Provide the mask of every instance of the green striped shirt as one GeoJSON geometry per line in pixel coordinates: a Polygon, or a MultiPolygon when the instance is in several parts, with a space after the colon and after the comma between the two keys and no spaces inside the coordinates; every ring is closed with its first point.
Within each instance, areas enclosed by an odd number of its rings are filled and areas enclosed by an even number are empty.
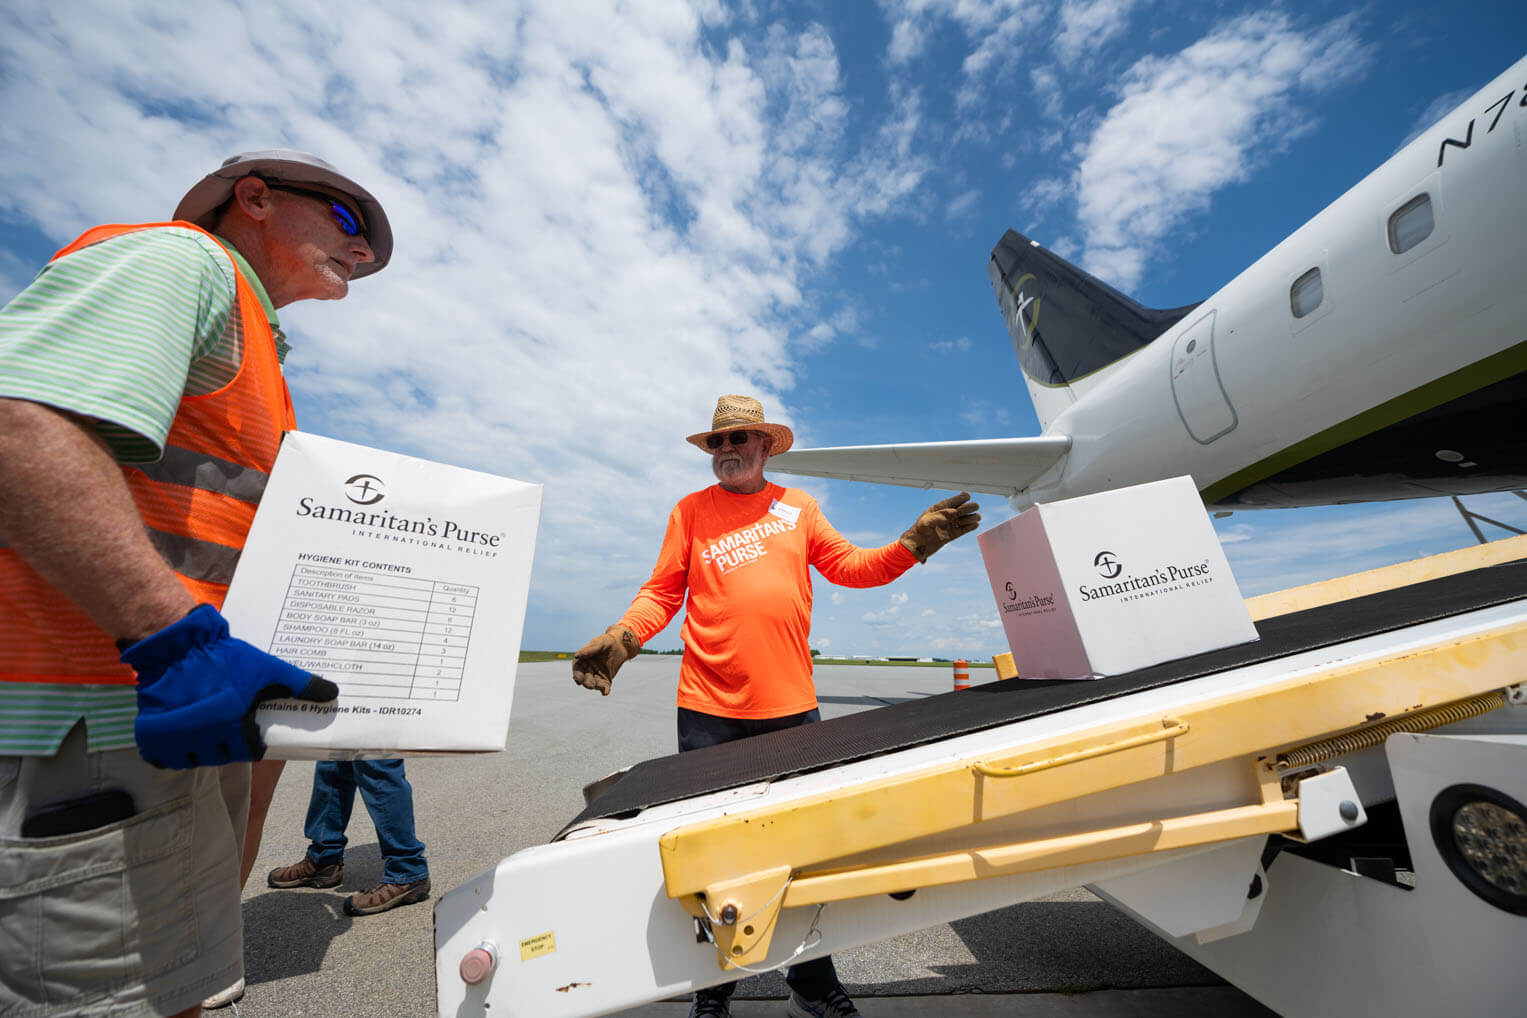
{"type": "MultiPolygon", "coordinates": [[[[274,309],[254,272],[234,248],[225,249],[199,232],[182,228],[161,228],[124,234],[80,250],[45,267],[28,287],[0,311],[0,396],[30,400],[90,417],[120,463],[157,462],[182,397],[214,391],[231,380],[241,360],[243,340],[230,253],[261,302],[276,338],[278,358],[288,351],[274,309]]],[[[72,727],[83,718],[91,751],[134,746],[135,691],[134,687],[0,682],[0,755],[52,755],[72,727]]]]}

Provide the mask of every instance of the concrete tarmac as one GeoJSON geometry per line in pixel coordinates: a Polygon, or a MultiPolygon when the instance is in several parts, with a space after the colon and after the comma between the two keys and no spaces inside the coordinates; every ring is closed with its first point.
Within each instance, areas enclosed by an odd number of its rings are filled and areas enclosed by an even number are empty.
{"type": "MultiPolygon", "coordinates": [[[[840,978],[867,1018],[1057,1015],[1072,1018],[1266,1018],[1267,1010],[1081,888],[835,955],[840,978]]],[[[502,753],[408,760],[419,836],[425,842],[436,897],[523,848],[546,842],[582,808],[582,785],[632,763],[674,752],[677,656],[644,655],[623,667],[608,698],[574,686],[568,661],[519,665],[507,751],[502,753]]],[[[353,812],[342,887],[326,890],[273,890],[264,883],[269,869],[301,859],[307,844],[302,832],[313,764],[288,763],[266,824],[260,857],[244,896],[247,990],[237,1014],[251,1018],[343,1015],[358,1018],[432,1018],[435,1014],[432,901],[355,919],[342,912],[344,897],[380,881],[381,861],[373,827],[360,801],[353,812]]],[[[824,665],[815,675],[824,718],[947,691],[953,682],[949,668],[824,665]]],[[[784,1015],[787,989],[780,975],[750,977],[740,985],[731,1011],[740,1018],[784,1015]]],[[[684,1002],[658,1002],[623,1012],[632,1018],[678,1018],[688,1013],[684,1002]]],[[[990,681],[993,672],[975,668],[973,682],[990,681]]]]}

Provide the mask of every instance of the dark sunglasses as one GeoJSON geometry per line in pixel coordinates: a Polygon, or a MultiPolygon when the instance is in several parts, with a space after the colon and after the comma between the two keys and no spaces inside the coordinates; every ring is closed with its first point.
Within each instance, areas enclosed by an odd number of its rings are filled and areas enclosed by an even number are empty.
{"type": "Polygon", "coordinates": [[[346,236],[364,236],[364,231],[360,223],[359,216],[332,196],[322,192],[284,184],[266,182],[270,189],[314,198],[324,202],[328,205],[332,216],[346,236]]]}
{"type": "Polygon", "coordinates": [[[741,446],[747,444],[752,433],[747,431],[734,431],[724,434],[712,434],[706,438],[706,447],[713,451],[721,448],[724,438],[729,441],[732,446],[741,446]]]}

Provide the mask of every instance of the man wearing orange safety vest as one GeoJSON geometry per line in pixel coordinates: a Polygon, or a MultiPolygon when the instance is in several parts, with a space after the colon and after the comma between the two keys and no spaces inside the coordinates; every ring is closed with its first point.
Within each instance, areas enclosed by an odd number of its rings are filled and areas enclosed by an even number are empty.
{"type": "MultiPolygon", "coordinates": [[[[616,671],[668,623],[688,599],[681,637],[685,647],[678,684],[678,739],[680,752],[819,721],[808,641],[812,598],[809,567],[814,566],[828,581],[853,588],[886,585],[954,539],[978,528],[978,507],[965,492],[932,505],[896,542],[874,549],[856,547],[832,528],[811,495],[764,481],[764,460],[787,450],[794,440],[790,428],[766,421],[761,403],[749,396],[725,395],[718,400],[710,430],[687,437],[690,443],[709,453],[718,484],[687,496],[672,510],[656,567],[620,621],[577,651],[572,676],[579,685],[608,694],[616,671]]],[[[791,966],[785,973],[791,992],[786,1011],[793,1018],[857,1018],[860,1013],[841,987],[830,956],[791,966]]],[[[697,991],[690,1018],[726,1018],[734,983],[697,991]]]]}
{"type": "Polygon", "coordinates": [[[234,156],[184,195],[173,222],[96,227],[59,252],[33,283],[0,312],[0,988],[0,1010],[34,1014],[197,1014],[203,998],[241,979],[240,850],[250,792],[249,765],[266,750],[252,716],[258,703],[276,696],[332,701],[337,688],[231,636],[219,611],[284,431],[295,423],[280,365],[287,348],[274,310],[301,299],[342,299],[351,280],[380,270],[390,258],[393,237],[384,211],[371,194],[323,160],[300,152],[273,150],[234,156]]]}

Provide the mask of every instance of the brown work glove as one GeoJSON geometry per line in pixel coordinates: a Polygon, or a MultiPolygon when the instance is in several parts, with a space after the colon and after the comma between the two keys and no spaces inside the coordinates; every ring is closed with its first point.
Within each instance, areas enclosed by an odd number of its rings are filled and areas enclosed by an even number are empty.
{"type": "Polygon", "coordinates": [[[573,679],[578,685],[591,689],[596,689],[603,695],[609,694],[614,676],[621,666],[640,652],[641,643],[634,632],[626,627],[617,624],[608,627],[604,633],[591,640],[575,654],[572,666],[573,679]]]}
{"type": "Polygon", "coordinates": [[[943,546],[962,535],[976,530],[980,522],[979,505],[969,501],[970,495],[965,491],[957,495],[938,502],[922,513],[916,522],[900,537],[900,543],[922,563],[943,546]]]}

